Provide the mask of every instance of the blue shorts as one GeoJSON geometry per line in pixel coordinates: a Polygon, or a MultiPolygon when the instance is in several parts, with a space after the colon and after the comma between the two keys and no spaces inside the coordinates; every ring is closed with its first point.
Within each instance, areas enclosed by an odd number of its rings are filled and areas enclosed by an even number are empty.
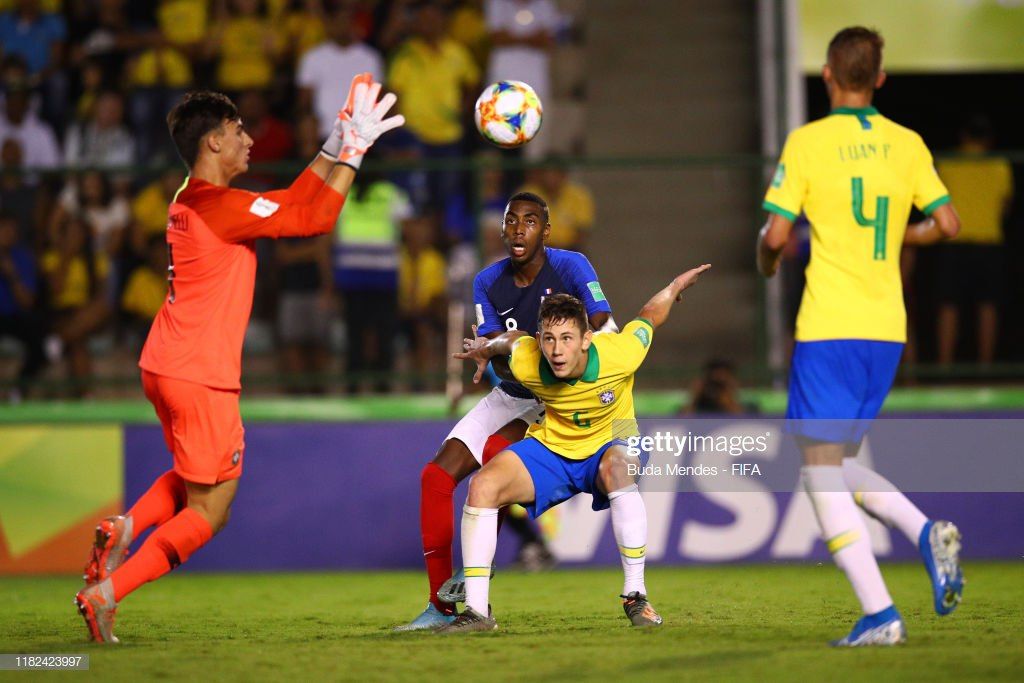
{"type": "Polygon", "coordinates": [[[507,449],[516,453],[527,469],[534,484],[535,498],[533,503],[523,505],[531,518],[536,518],[547,510],[571,498],[579,493],[590,493],[593,497],[592,509],[596,511],[610,508],[610,500],[598,487],[598,475],[601,458],[608,448],[617,444],[626,445],[625,441],[618,439],[605,443],[590,457],[584,460],[574,460],[563,457],[550,450],[537,439],[530,437],[511,445],[507,449]]]}
{"type": "Polygon", "coordinates": [[[894,342],[850,339],[799,342],[795,344],[791,367],[786,417],[786,431],[829,442],[860,442],[878,413],[893,383],[905,344],[894,342]]]}

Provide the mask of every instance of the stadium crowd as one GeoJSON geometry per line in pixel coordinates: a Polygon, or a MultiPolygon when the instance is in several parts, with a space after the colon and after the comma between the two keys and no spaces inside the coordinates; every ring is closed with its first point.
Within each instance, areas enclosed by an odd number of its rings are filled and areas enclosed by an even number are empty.
{"type": "MultiPolygon", "coordinates": [[[[452,166],[451,159],[492,155],[472,131],[472,103],[484,82],[513,77],[530,82],[544,101],[550,92],[550,52],[557,40],[574,40],[571,23],[550,0],[162,0],[148,4],[121,0],[0,0],[0,331],[5,351],[20,349],[20,363],[7,383],[9,399],[32,395],[90,396],[96,348],[113,348],[128,358],[137,352],[166,294],[167,258],[164,237],[168,206],[186,177],[166,131],[165,114],[188,90],[211,87],[233,97],[254,144],[244,188],[259,191],[286,184],[317,152],[343,102],[351,76],[367,70],[397,94],[408,125],[382,142],[374,156],[388,172],[366,168],[348,199],[332,237],[257,245],[261,267],[253,316],[266,322],[265,347],[276,349],[287,390],[325,392],[335,348],[344,348],[347,390],[390,391],[397,358],[388,339],[400,335],[412,353],[405,388],[439,388],[448,295],[461,296],[478,265],[479,224],[499,225],[505,197],[523,184],[547,197],[552,207],[552,246],[582,248],[594,218],[592,199],[559,162],[515,178],[490,169],[475,179],[452,166]],[[65,364],[67,383],[33,386],[47,364],[65,364]],[[475,194],[483,213],[471,211],[475,194]]],[[[485,259],[505,255],[496,231],[486,231],[485,259]]],[[[531,155],[546,154],[543,135],[528,148],[531,155]]]]}

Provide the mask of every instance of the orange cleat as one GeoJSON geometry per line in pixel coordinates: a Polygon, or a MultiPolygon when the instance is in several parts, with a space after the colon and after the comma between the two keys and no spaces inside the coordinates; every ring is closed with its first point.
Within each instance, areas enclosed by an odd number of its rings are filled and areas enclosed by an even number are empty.
{"type": "Polygon", "coordinates": [[[120,516],[114,516],[102,520],[96,528],[94,545],[88,562],[83,571],[83,578],[87,587],[94,585],[103,581],[116,569],[123,563],[128,554],[128,548],[132,540],[132,521],[130,517],[120,516]]]}
{"type": "Polygon", "coordinates": [[[92,641],[103,643],[119,643],[118,638],[113,634],[114,620],[117,605],[114,599],[112,583],[108,579],[88,587],[79,592],[75,598],[75,603],[79,612],[84,619],[92,641]]]}

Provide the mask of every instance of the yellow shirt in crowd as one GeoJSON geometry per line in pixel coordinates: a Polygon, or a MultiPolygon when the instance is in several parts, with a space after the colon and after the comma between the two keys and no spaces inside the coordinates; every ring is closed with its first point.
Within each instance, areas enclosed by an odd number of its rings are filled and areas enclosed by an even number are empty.
{"type": "Polygon", "coordinates": [[[969,243],[998,245],[1003,242],[1002,226],[1003,214],[1013,195],[1013,174],[1011,166],[1004,158],[980,157],[974,158],[959,158],[940,161],[938,165],[938,172],[956,203],[956,208],[961,220],[961,229],[954,241],[969,243]]]}
{"type": "MultiPolygon", "coordinates": [[[[86,304],[91,300],[88,273],[85,257],[76,256],[67,264],[68,271],[61,290],[51,293],[53,307],[57,309],[77,308],[86,304]]],[[[42,271],[51,276],[60,265],[60,253],[51,250],[44,253],[41,262],[42,271]]],[[[109,271],[109,264],[105,256],[98,254],[95,258],[95,275],[97,287],[102,285],[109,271]]]]}
{"type": "Polygon", "coordinates": [[[551,229],[547,245],[555,248],[574,249],[578,243],[582,234],[587,232],[593,227],[595,210],[593,199],[589,190],[583,186],[569,181],[563,187],[558,196],[550,196],[538,187],[533,185],[527,185],[521,189],[539,195],[548,202],[551,229]]]}
{"type": "Polygon", "coordinates": [[[403,314],[420,312],[427,308],[436,298],[445,296],[447,284],[447,272],[445,259],[437,249],[427,248],[414,257],[408,249],[402,248],[399,273],[399,307],[403,314]]]}

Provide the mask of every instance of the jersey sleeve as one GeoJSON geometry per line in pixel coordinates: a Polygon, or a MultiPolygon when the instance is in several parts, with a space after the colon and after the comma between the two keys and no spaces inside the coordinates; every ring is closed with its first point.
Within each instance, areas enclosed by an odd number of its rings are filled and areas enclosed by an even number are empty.
{"type": "Polygon", "coordinates": [[[325,181],[313,171],[311,167],[306,167],[287,189],[271,191],[262,195],[273,201],[278,202],[287,201],[308,203],[314,199],[319,191],[326,185],[325,181]]]}
{"type": "Polygon", "coordinates": [[[596,272],[592,265],[584,255],[577,252],[562,252],[565,257],[553,263],[558,272],[562,275],[571,294],[583,302],[589,317],[602,312],[611,314],[611,307],[604,294],[596,272]]]}
{"type": "Polygon", "coordinates": [[[325,184],[310,198],[302,197],[308,176],[299,188],[282,190],[261,194],[241,190],[231,189],[216,195],[194,207],[214,233],[227,242],[244,242],[259,238],[303,237],[328,233],[333,229],[344,202],[344,196],[325,184]]]}
{"type": "Polygon", "coordinates": [[[484,336],[496,332],[504,332],[504,326],[495,308],[488,295],[488,290],[494,280],[491,269],[489,268],[478,273],[474,279],[473,288],[474,305],[478,336],[484,336]]]}
{"type": "Polygon", "coordinates": [[[540,367],[541,354],[536,339],[530,336],[523,336],[516,340],[512,348],[512,353],[509,359],[509,367],[516,380],[525,386],[541,384],[540,367]]]}
{"type": "Polygon", "coordinates": [[[612,360],[626,372],[635,372],[640,366],[646,357],[654,335],[654,329],[651,322],[642,318],[636,318],[628,323],[618,334],[605,334],[600,336],[602,343],[601,353],[605,353],[605,348],[610,348],[612,360]]]}
{"type": "Polygon", "coordinates": [[[919,140],[920,147],[914,169],[913,204],[926,215],[931,215],[937,208],[950,201],[949,192],[939,177],[933,159],[932,155],[923,142],[919,140]]]}
{"type": "Polygon", "coordinates": [[[766,194],[762,207],[769,212],[778,214],[794,222],[801,212],[807,192],[807,172],[800,148],[800,138],[790,134],[784,146],[782,154],[766,194]]]}

